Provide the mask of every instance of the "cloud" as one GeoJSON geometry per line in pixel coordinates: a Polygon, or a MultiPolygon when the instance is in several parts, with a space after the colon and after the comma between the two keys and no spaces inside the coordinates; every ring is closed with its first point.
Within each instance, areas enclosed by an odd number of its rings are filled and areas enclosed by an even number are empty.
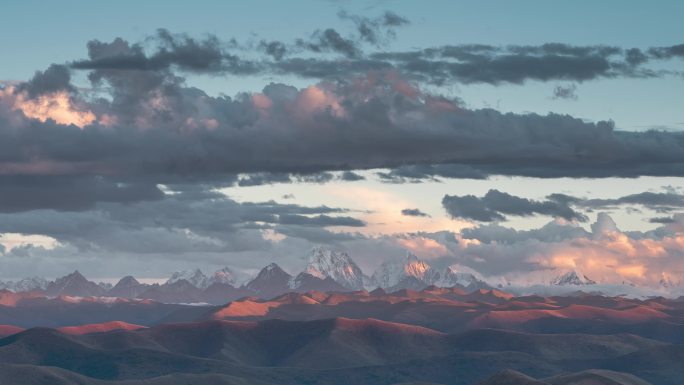
{"type": "Polygon", "coordinates": [[[329,28],[324,30],[320,30],[313,33],[310,40],[299,40],[295,43],[297,47],[318,53],[327,52],[332,52],[341,54],[349,58],[355,58],[361,56],[361,51],[356,42],[350,39],[342,37],[336,30],[329,28]]]}
{"type": "Polygon", "coordinates": [[[675,219],[671,217],[653,217],[655,218],[650,218],[649,221],[650,223],[667,224],[676,223],[675,219]]]}
{"type": "MultiPolygon", "coordinates": [[[[581,222],[587,220],[586,216],[576,210],[592,211],[599,209],[613,209],[618,207],[638,205],[659,212],[670,212],[684,207],[684,195],[680,194],[675,191],[655,192],[650,191],[626,195],[621,197],[604,199],[578,197],[557,193],[548,195],[544,201],[537,201],[515,196],[492,189],[483,197],[476,197],[472,195],[460,196],[445,195],[441,203],[448,214],[454,218],[461,218],[485,222],[501,221],[506,219],[505,215],[526,216],[538,214],[551,216],[568,220],[577,220],[581,222]]],[[[652,218],[651,223],[670,223],[669,218],[652,218]]]]}
{"type": "Polygon", "coordinates": [[[680,221],[677,225],[669,224],[657,231],[642,233],[627,233],[619,230],[612,219],[605,214],[600,214],[592,227],[592,233],[588,234],[576,233],[573,237],[556,240],[544,240],[520,238],[513,242],[505,243],[472,244],[465,249],[464,254],[478,257],[481,262],[468,261],[472,265],[476,265],[483,269],[488,269],[490,274],[503,274],[524,283],[527,276],[534,277],[536,272],[550,276],[564,270],[571,269],[579,270],[593,279],[605,283],[620,284],[624,282],[657,287],[662,278],[680,283],[684,268],[681,249],[681,245],[684,240],[680,231],[671,231],[676,227],[682,225],[680,221]]]}
{"type": "Polygon", "coordinates": [[[684,57],[684,44],[680,44],[676,45],[661,47],[653,47],[648,50],[648,53],[653,57],[659,59],[669,59],[679,57],[684,57]]]}
{"type": "Polygon", "coordinates": [[[322,227],[333,226],[356,227],[364,227],[366,223],[358,219],[346,216],[340,217],[333,217],[325,215],[319,215],[311,217],[300,215],[281,215],[279,218],[278,223],[288,225],[311,226],[322,227]]]}
{"type": "Polygon", "coordinates": [[[401,214],[405,216],[422,217],[429,217],[431,216],[427,214],[416,208],[410,209],[412,208],[401,209],[401,214]]]}
{"type": "Polygon", "coordinates": [[[576,100],[577,100],[576,90],[577,88],[576,84],[571,84],[571,85],[564,87],[560,85],[556,86],[553,91],[553,99],[576,100]]]}
{"type": "Polygon", "coordinates": [[[613,206],[628,205],[640,205],[652,209],[662,211],[668,211],[674,208],[679,208],[684,207],[684,195],[674,192],[649,192],[633,194],[611,199],[582,199],[559,194],[555,195],[557,199],[561,199],[572,202],[574,205],[589,208],[608,208],[613,206]]]}
{"type": "Polygon", "coordinates": [[[643,78],[669,76],[678,72],[654,67],[659,62],[681,56],[681,45],[643,49],[604,45],[577,46],[560,43],[498,46],[477,44],[453,44],[406,51],[393,51],[387,46],[396,36],[396,29],[409,24],[407,19],[389,11],[374,18],[340,12],[339,17],[354,23],[354,32],[346,34],[333,28],[322,28],[292,42],[262,39],[257,43],[240,43],[235,38],[222,40],[212,35],[196,38],[162,29],[141,43],[131,43],[119,38],[107,44],[93,39],[88,45],[89,59],[72,61],[69,66],[74,69],[109,71],[113,70],[168,71],[174,69],[185,72],[241,75],[267,75],[278,74],[320,79],[335,79],[361,75],[373,70],[393,70],[419,81],[437,85],[452,84],[522,84],[528,81],[572,81],[577,82],[625,77],[630,78],[643,78]],[[363,46],[375,48],[366,54],[363,46]]]}
{"type": "Polygon", "coordinates": [[[570,220],[587,221],[586,216],[574,210],[564,202],[551,200],[537,201],[511,195],[491,188],[484,197],[480,198],[472,195],[458,196],[444,195],[442,205],[449,215],[454,218],[460,218],[484,222],[500,221],[506,219],[505,215],[519,216],[546,215],[570,220]]]}
{"type": "Polygon", "coordinates": [[[357,173],[350,171],[345,171],[341,174],[340,179],[344,181],[355,181],[364,180],[367,179],[363,176],[357,173]]]}
{"type": "Polygon", "coordinates": [[[81,211],[91,209],[99,202],[134,203],[132,202],[154,201],[162,199],[164,195],[157,185],[144,182],[131,181],[127,182],[114,182],[108,179],[95,176],[81,177],[54,175],[42,176],[38,178],[28,175],[16,175],[14,176],[0,176],[0,212],[18,212],[30,210],[49,209],[61,211],[81,211]]]}
{"type": "Polygon", "coordinates": [[[409,20],[391,11],[387,11],[377,18],[372,18],[356,15],[352,15],[344,11],[339,11],[338,16],[342,19],[350,20],[355,23],[360,40],[379,46],[384,44],[396,37],[395,28],[410,24],[409,20]]]}
{"type": "Polygon", "coordinates": [[[44,71],[37,71],[32,79],[21,84],[18,91],[26,91],[30,98],[34,98],[40,95],[65,91],[70,92],[75,91],[74,87],[70,84],[71,76],[69,69],[63,65],[52,64],[44,71]]]}
{"type": "Polygon", "coordinates": [[[65,247],[73,247],[84,253],[106,255],[110,253],[124,253],[147,254],[162,253],[179,255],[189,253],[214,253],[265,250],[271,247],[271,243],[262,236],[261,230],[275,229],[284,235],[293,226],[292,235],[298,229],[309,227],[318,228],[322,234],[329,227],[364,227],[365,222],[347,215],[347,209],[322,206],[305,206],[272,202],[237,202],[219,193],[199,192],[191,188],[187,190],[176,190],[166,193],[163,198],[147,201],[123,200],[97,203],[87,210],[60,212],[53,209],[35,209],[31,211],[13,210],[14,212],[0,214],[0,234],[7,233],[31,234],[49,237],[65,247]]]}
{"type": "Polygon", "coordinates": [[[0,88],[0,178],[28,179],[15,187],[0,189],[0,198],[23,210],[50,208],[83,210],[96,203],[136,198],[142,200],[155,199],[157,185],[176,182],[251,186],[260,184],[302,182],[323,183],[333,180],[361,180],[353,170],[384,169],[376,174],[385,182],[402,183],[442,177],[484,179],[491,175],[512,175],[537,177],[682,176],[684,168],[684,135],[672,131],[627,132],[616,129],[611,121],[589,122],[566,115],[506,114],[489,109],[468,110],[460,99],[421,89],[421,83],[459,82],[518,83],[530,80],[587,80],[603,77],[660,75],[641,67],[677,54],[677,46],[641,50],[607,46],[573,46],[555,43],[535,46],[454,45],[394,53],[383,45],[408,20],[389,12],[374,18],[342,14],[356,29],[348,35],[321,32],[306,42],[319,45],[319,52],[288,50],[297,44],[253,46],[208,35],[199,38],[163,30],[137,44],[118,38],[108,42],[94,40],[88,43],[88,58],[50,66],[25,82],[0,88]],[[301,89],[285,84],[269,84],[260,92],[212,96],[185,83],[184,74],[216,74],[253,75],[292,74],[327,79],[301,89]],[[83,187],[78,208],[69,197],[29,191],[32,185],[37,189],[60,188],[60,178],[83,187]],[[88,90],[72,85],[72,73],[86,74],[92,85],[88,90]],[[347,59],[326,56],[325,50],[344,54],[347,59]],[[374,52],[365,53],[359,48],[364,44],[376,47],[374,52]],[[101,191],[104,185],[110,186],[111,194],[101,191]]]}
{"type": "Polygon", "coordinates": [[[89,59],[73,61],[70,65],[71,69],[84,70],[109,71],[167,71],[173,66],[180,70],[189,72],[204,73],[228,72],[236,74],[254,73],[256,70],[250,62],[243,61],[227,52],[227,48],[233,44],[221,42],[215,35],[209,35],[201,40],[182,34],[174,34],[164,29],[159,29],[155,35],[148,38],[146,43],[153,45],[153,51],[148,54],[142,43],[131,44],[120,38],[116,38],[110,43],[93,40],[87,43],[89,59]]]}
{"type": "Polygon", "coordinates": [[[302,89],[282,84],[270,84],[260,93],[213,97],[195,88],[185,87],[183,81],[166,72],[93,70],[94,88],[111,94],[109,99],[92,99],[84,94],[68,95],[74,113],[92,113],[91,121],[73,121],[81,127],[64,124],[49,117],[37,117],[30,108],[14,103],[27,92],[6,88],[0,95],[0,174],[8,176],[30,175],[35,179],[56,175],[87,178],[102,177],[112,185],[133,180],[153,186],[171,179],[202,180],[231,184],[239,174],[238,185],[251,185],[297,181],[325,182],[339,177],[329,172],[363,169],[390,168],[379,175],[385,181],[400,182],[439,177],[483,179],[490,175],[516,175],[540,177],[591,177],[657,175],[683,176],[684,137],[681,133],[656,131],[632,132],[615,130],[611,122],[592,123],[565,115],[505,114],[489,109],[469,110],[460,106],[461,101],[427,93],[395,73],[374,73],[347,81],[325,82],[302,89]]]}

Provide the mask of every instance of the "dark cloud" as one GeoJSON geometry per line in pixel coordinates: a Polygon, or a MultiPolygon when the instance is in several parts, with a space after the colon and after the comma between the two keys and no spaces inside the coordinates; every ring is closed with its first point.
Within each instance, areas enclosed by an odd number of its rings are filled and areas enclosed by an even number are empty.
{"type": "Polygon", "coordinates": [[[455,218],[460,218],[484,222],[500,221],[506,219],[505,215],[519,216],[546,215],[570,220],[587,221],[587,216],[575,211],[565,203],[551,200],[537,201],[511,195],[491,188],[486,195],[480,198],[472,195],[458,196],[445,195],[441,203],[449,215],[455,218]]]}
{"type": "Polygon", "coordinates": [[[181,254],[191,252],[202,252],[211,253],[267,249],[271,243],[263,237],[261,231],[274,228],[285,229],[291,227],[314,227],[322,229],[332,226],[361,227],[365,226],[364,222],[350,216],[340,215],[346,213],[347,209],[322,206],[304,206],[293,204],[282,204],[271,201],[239,203],[218,193],[197,194],[193,189],[174,191],[158,200],[141,202],[100,202],[86,211],[59,212],[51,209],[44,209],[0,214],[0,233],[12,232],[49,236],[62,244],[95,253],[156,253],[181,254]]]}
{"type": "Polygon", "coordinates": [[[628,195],[616,198],[604,199],[592,199],[582,198],[561,194],[555,194],[549,195],[549,199],[583,208],[592,209],[605,209],[627,205],[639,205],[651,209],[659,211],[668,211],[684,207],[684,195],[678,193],[674,191],[667,191],[665,192],[645,192],[628,195]]]}
{"type": "Polygon", "coordinates": [[[296,180],[300,182],[311,183],[316,183],[321,184],[329,182],[335,179],[335,174],[328,172],[317,172],[319,173],[307,174],[299,174],[294,176],[296,180]]]}
{"type": "MultiPolygon", "coordinates": [[[[141,200],[154,199],[156,186],[171,181],[245,186],[269,183],[312,182],[359,179],[351,170],[382,168],[380,179],[390,182],[413,182],[441,177],[483,179],[491,175],[514,175],[540,177],[684,176],[684,133],[660,131],[630,132],[616,130],[610,120],[593,123],[565,115],[505,114],[490,109],[468,110],[459,99],[421,91],[416,84],[443,76],[463,82],[516,82],[557,79],[578,81],[598,77],[637,75],[641,54],[653,61],[656,54],[605,46],[578,47],[561,44],[498,47],[483,45],[448,46],[408,52],[384,52],[331,61],[324,57],[283,57],[278,61],[241,59],[230,52],[247,48],[212,36],[197,38],[161,30],[145,42],[132,44],[120,38],[109,42],[91,41],[88,45],[88,59],[70,62],[71,70],[87,71],[93,89],[81,91],[71,85],[70,69],[56,64],[14,89],[4,89],[0,103],[0,170],[4,178],[28,177],[22,186],[45,186],[68,182],[88,192],[78,208],[68,196],[3,190],[7,197],[26,195],[23,204],[12,204],[25,210],[36,208],[83,209],[96,202],[118,201],[138,195],[141,200]],[[335,81],[324,81],[306,89],[272,83],[256,94],[241,93],[234,97],[212,96],[185,84],[182,73],[306,73],[319,78],[340,77],[335,81]],[[68,91],[72,110],[59,116],[90,113],[92,123],[59,124],[49,115],[33,119],[14,105],[25,96],[45,94],[61,90],[68,91]],[[112,197],[86,185],[112,185],[112,197]],[[571,63],[585,61],[608,62],[595,68],[571,63]],[[364,76],[348,77],[362,71],[364,76]]],[[[357,25],[370,25],[382,32],[405,23],[400,17],[386,13],[375,20],[348,16],[357,25]]]]}
{"type": "MultiPolygon", "coordinates": [[[[471,195],[461,196],[446,195],[442,202],[444,208],[453,218],[461,218],[485,222],[505,220],[505,215],[526,216],[537,214],[557,217],[569,220],[585,221],[587,217],[575,210],[581,209],[591,211],[599,209],[608,209],[632,205],[639,205],[658,212],[669,212],[684,207],[684,195],[671,191],[661,193],[653,192],[645,192],[608,199],[592,199],[576,197],[564,194],[551,194],[543,201],[535,201],[515,196],[495,190],[491,190],[482,198],[471,195]]],[[[672,218],[664,217],[650,219],[651,223],[673,223],[672,218]]]]}
{"type": "Polygon", "coordinates": [[[366,223],[358,219],[346,216],[340,216],[334,217],[326,215],[319,215],[311,217],[300,215],[281,215],[279,218],[278,223],[288,225],[310,226],[321,227],[334,226],[357,227],[364,227],[366,223]]]}
{"type": "Polygon", "coordinates": [[[89,59],[73,61],[70,65],[72,69],[89,70],[155,71],[164,71],[174,67],[183,71],[202,73],[218,73],[222,72],[238,74],[245,74],[254,73],[258,71],[253,62],[245,61],[227,52],[227,47],[231,44],[222,42],[215,36],[211,35],[199,40],[182,34],[173,34],[164,29],[159,29],[156,35],[148,38],[147,43],[153,47],[152,52],[147,54],[143,43],[132,44],[118,37],[110,43],[93,40],[88,43],[88,53],[89,59]]]}
{"type": "Polygon", "coordinates": [[[61,211],[79,211],[91,209],[98,202],[109,202],[126,203],[161,200],[164,196],[163,192],[154,184],[136,181],[120,182],[113,181],[106,178],[94,176],[81,177],[69,176],[43,176],[37,177],[25,175],[0,176],[0,212],[17,212],[40,209],[51,209],[61,211]]]}
{"type": "Polygon", "coordinates": [[[676,223],[676,220],[672,217],[653,217],[655,218],[650,218],[649,221],[650,223],[665,224],[671,224],[676,223]]]}
{"type": "Polygon", "coordinates": [[[357,173],[350,171],[345,171],[340,175],[340,179],[344,181],[355,181],[364,180],[367,179],[363,176],[357,173]]]}
{"type": "Polygon", "coordinates": [[[577,87],[573,84],[564,87],[560,85],[556,86],[553,91],[553,99],[576,100],[578,99],[576,92],[577,87]]]}
{"type": "Polygon", "coordinates": [[[130,44],[119,38],[110,43],[89,42],[89,59],[71,62],[71,68],[93,70],[128,70],[167,71],[173,68],[187,72],[243,75],[269,75],[274,73],[321,79],[345,78],[380,69],[399,71],[412,78],[433,84],[474,83],[503,84],[521,84],[527,81],[570,81],[581,82],[604,78],[633,77],[660,77],[674,72],[650,68],[649,64],[682,55],[682,46],[654,47],[645,50],[602,45],[576,46],[559,43],[549,43],[536,46],[528,45],[495,46],[471,44],[447,45],[410,51],[391,51],[385,45],[396,37],[396,28],[409,24],[409,20],[390,12],[372,18],[340,12],[340,18],[354,22],[355,32],[346,36],[332,28],[319,29],[307,37],[290,42],[262,39],[256,44],[240,44],[233,39],[223,41],[212,35],[199,39],[161,29],[143,43],[130,44]],[[370,44],[377,49],[364,54],[363,46],[370,44]],[[329,56],[329,54],[341,55],[345,60],[329,56]]]}
{"type": "Polygon", "coordinates": [[[603,46],[574,46],[557,43],[551,43],[538,46],[515,46],[459,45],[436,47],[417,51],[376,53],[371,55],[373,59],[388,62],[405,73],[410,73],[428,82],[440,84],[453,82],[464,83],[482,83],[497,84],[504,83],[521,84],[528,80],[541,81],[563,80],[580,82],[602,78],[629,77],[646,77],[659,76],[657,72],[641,67],[646,61],[635,60],[636,50],[626,51],[619,47],[603,46]]]}
{"type": "Polygon", "coordinates": [[[396,36],[394,28],[404,26],[410,24],[409,20],[393,12],[387,11],[379,17],[371,19],[367,17],[356,15],[352,15],[344,11],[338,13],[339,18],[350,20],[355,23],[360,40],[364,41],[377,46],[382,45],[395,38],[396,36]]]}
{"type": "MultiPolygon", "coordinates": [[[[361,59],[363,55],[363,45],[368,44],[378,47],[385,45],[396,37],[396,28],[409,24],[408,20],[392,12],[388,11],[376,18],[350,14],[342,10],[337,14],[341,19],[351,21],[355,26],[356,33],[344,36],[338,31],[332,28],[320,29],[315,31],[306,38],[300,38],[291,43],[274,40],[262,40],[257,44],[256,49],[279,63],[287,56],[312,53],[321,54],[338,54],[348,59],[357,60],[361,59]]],[[[301,69],[297,71],[295,66],[290,63],[291,70],[298,75],[307,76],[301,69]]],[[[282,71],[286,67],[276,64],[271,66],[270,70],[280,67],[282,71]]],[[[270,66],[266,63],[261,69],[268,71],[270,66]]],[[[324,63],[315,63],[320,66],[324,63]]]]}
{"type": "Polygon", "coordinates": [[[313,226],[276,226],[274,230],[286,236],[297,239],[302,239],[308,242],[307,245],[316,244],[334,245],[342,242],[355,241],[364,241],[366,238],[358,233],[338,232],[332,232],[325,229],[313,226]]]}
{"type": "Polygon", "coordinates": [[[313,33],[310,40],[299,39],[296,43],[296,47],[318,53],[324,53],[329,52],[338,53],[349,58],[355,58],[361,56],[361,50],[356,41],[351,39],[342,37],[336,30],[329,28],[324,30],[320,30],[313,33]]]}
{"type": "Polygon", "coordinates": [[[684,57],[684,44],[675,45],[664,47],[654,47],[649,49],[648,52],[651,56],[657,59],[669,59],[677,57],[684,57]]]}
{"type": "Polygon", "coordinates": [[[462,108],[458,101],[421,93],[404,80],[384,73],[347,82],[325,83],[303,90],[280,84],[271,84],[264,89],[261,97],[269,102],[267,111],[261,111],[251,95],[212,97],[164,72],[96,70],[97,78],[107,81],[111,99],[85,101],[76,107],[88,110],[108,123],[94,123],[81,128],[26,118],[20,111],[0,108],[0,162],[5,176],[31,175],[32,179],[56,180],[53,175],[93,177],[100,176],[113,184],[133,180],[152,186],[172,179],[230,183],[240,173],[239,186],[304,181],[321,183],[335,179],[330,172],[378,168],[391,168],[380,175],[383,180],[394,182],[414,181],[438,177],[483,179],[490,175],[516,175],[540,177],[593,177],[655,175],[682,176],[684,171],[684,134],[660,131],[630,132],[615,130],[611,122],[591,123],[565,115],[505,114],[489,109],[471,110],[462,108]]]}
{"type": "Polygon", "coordinates": [[[275,60],[281,60],[285,56],[288,51],[288,48],[285,43],[278,41],[267,41],[263,40],[258,44],[258,49],[262,50],[265,53],[270,56],[275,60]]]}
{"type": "Polygon", "coordinates": [[[513,244],[533,240],[549,243],[556,242],[590,236],[590,234],[581,227],[573,224],[565,222],[552,221],[538,229],[524,230],[518,230],[506,227],[496,224],[488,224],[470,228],[466,228],[461,231],[461,236],[466,239],[475,239],[482,243],[489,244],[495,243],[502,244],[513,244]]]}
{"type": "Polygon", "coordinates": [[[29,81],[22,83],[18,87],[20,91],[26,91],[31,98],[47,93],[51,93],[61,91],[65,91],[70,92],[74,90],[73,86],[70,84],[71,76],[69,69],[63,65],[53,64],[44,71],[37,71],[33,77],[29,81]]]}
{"type": "Polygon", "coordinates": [[[426,179],[432,180],[437,177],[467,179],[485,179],[488,174],[471,166],[458,164],[440,164],[432,165],[429,164],[425,165],[419,165],[401,166],[390,170],[386,172],[384,171],[376,173],[380,180],[387,183],[419,183],[426,179]]]}
{"type": "Polygon", "coordinates": [[[401,214],[405,216],[424,217],[429,217],[431,216],[427,214],[416,208],[410,209],[412,208],[406,208],[408,209],[403,209],[401,210],[401,214]]]}
{"type": "Polygon", "coordinates": [[[244,187],[278,183],[291,183],[292,180],[289,174],[275,173],[256,173],[243,176],[238,181],[238,185],[244,187]]]}

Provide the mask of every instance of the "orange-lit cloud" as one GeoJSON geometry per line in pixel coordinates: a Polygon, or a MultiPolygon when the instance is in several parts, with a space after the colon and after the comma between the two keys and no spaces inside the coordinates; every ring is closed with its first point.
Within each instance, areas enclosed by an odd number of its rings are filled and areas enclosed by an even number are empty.
{"type": "Polygon", "coordinates": [[[447,255],[448,251],[444,245],[433,239],[420,236],[405,239],[401,238],[397,241],[399,245],[415,254],[425,258],[435,258],[447,255]]]}
{"type": "Polygon", "coordinates": [[[335,94],[327,90],[321,85],[315,85],[306,88],[299,93],[296,100],[296,104],[298,113],[307,116],[323,111],[328,110],[335,116],[344,116],[344,110],[335,94]]]}
{"type": "Polygon", "coordinates": [[[28,98],[26,92],[17,92],[14,87],[8,87],[4,90],[0,90],[0,99],[8,98],[12,100],[12,109],[21,111],[27,118],[34,119],[44,122],[49,119],[54,121],[59,124],[66,125],[72,124],[81,128],[90,124],[97,120],[94,113],[88,110],[80,110],[72,101],[70,96],[67,92],[62,91],[41,95],[34,98],[28,98]]]}
{"type": "Polygon", "coordinates": [[[40,235],[31,235],[15,233],[5,233],[0,235],[0,245],[4,246],[6,251],[10,251],[15,248],[18,247],[30,245],[40,247],[47,249],[52,249],[59,245],[59,242],[55,239],[51,237],[40,235]]]}

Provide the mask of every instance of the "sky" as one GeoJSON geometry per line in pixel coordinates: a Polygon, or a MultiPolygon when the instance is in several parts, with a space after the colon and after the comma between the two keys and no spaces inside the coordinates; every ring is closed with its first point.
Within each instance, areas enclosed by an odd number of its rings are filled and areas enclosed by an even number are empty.
{"type": "Polygon", "coordinates": [[[402,258],[408,251],[438,267],[459,263],[487,276],[526,282],[537,276],[574,268],[601,282],[659,286],[684,283],[684,115],[680,106],[684,96],[682,3],[503,1],[408,1],[186,2],[162,1],[102,3],[22,1],[3,6],[6,18],[0,26],[0,48],[6,56],[0,77],[0,280],[39,274],[53,279],[77,269],[89,277],[112,278],[130,274],[149,279],[166,277],[174,271],[199,267],[208,272],[228,266],[247,275],[274,261],[292,273],[305,267],[307,251],[317,244],[349,253],[368,275],[385,259],[402,258]]]}

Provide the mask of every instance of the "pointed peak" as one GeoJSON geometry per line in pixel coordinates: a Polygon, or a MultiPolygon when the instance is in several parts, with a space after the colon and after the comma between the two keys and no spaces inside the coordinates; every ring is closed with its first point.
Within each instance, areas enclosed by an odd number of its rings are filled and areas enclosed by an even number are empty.
{"type": "Polygon", "coordinates": [[[592,285],[597,283],[588,277],[584,274],[576,270],[571,270],[561,274],[555,278],[551,281],[551,285],[561,285],[559,286],[568,285],[592,285]]]}
{"type": "Polygon", "coordinates": [[[75,270],[75,271],[62,277],[58,278],[58,280],[71,280],[75,279],[82,280],[88,280],[77,270],[75,270]]]}
{"type": "Polygon", "coordinates": [[[131,275],[127,275],[129,276],[122,277],[117,284],[117,286],[120,285],[138,285],[140,284],[139,281],[132,276],[131,275]]]}
{"type": "Polygon", "coordinates": [[[283,270],[277,263],[273,262],[263,268],[261,271],[282,270],[283,270]]]}
{"type": "Polygon", "coordinates": [[[237,274],[233,270],[226,266],[214,272],[209,279],[208,285],[216,283],[233,285],[233,286],[237,285],[237,274]]]}
{"type": "Polygon", "coordinates": [[[204,273],[198,268],[193,269],[181,271],[173,273],[169,279],[167,280],[165,284],[169,285],[174,283],[178,281],[184,280],[199,288],[204,288],[207,284],[208,280],[204,273]]]}
{"type": "Polygon", "coordinates": [[[291,275],[286,272],[276,263],[270,263],[270,264],[261,269],[257,275],[257,278],[267,278],[276,275],[282,275],[290,277],[289,276],[291,275]]]}

